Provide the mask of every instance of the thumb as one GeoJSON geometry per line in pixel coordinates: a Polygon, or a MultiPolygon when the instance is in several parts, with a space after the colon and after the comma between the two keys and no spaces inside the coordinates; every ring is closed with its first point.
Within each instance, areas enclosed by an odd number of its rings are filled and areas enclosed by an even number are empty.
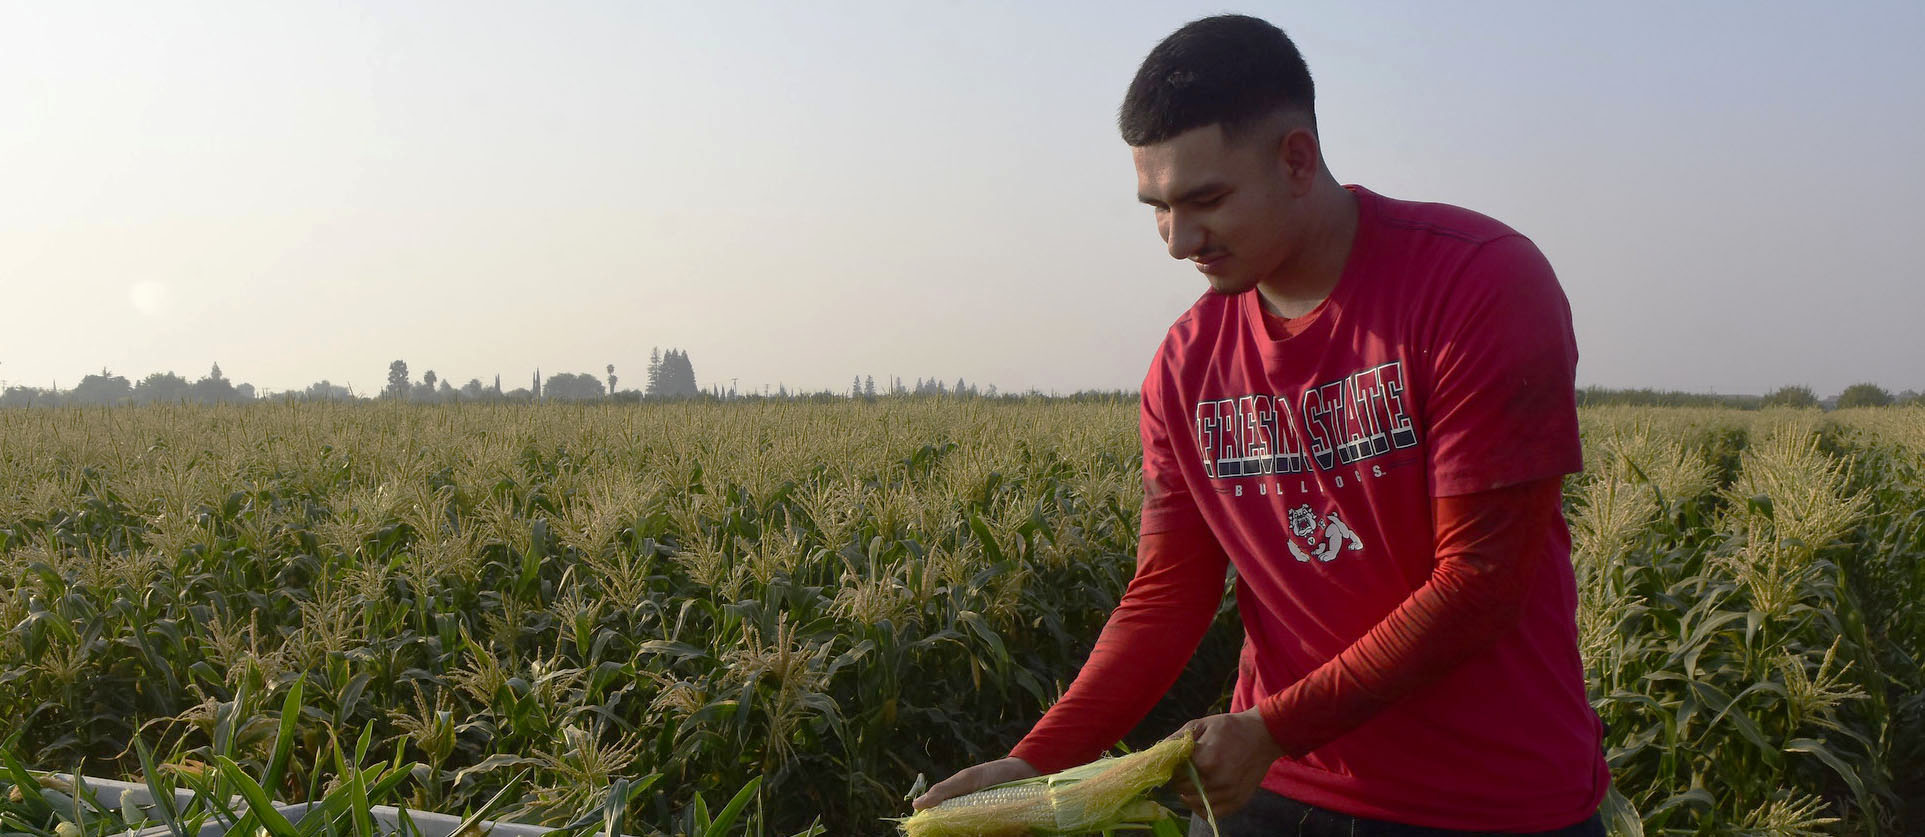
{"type": "Polygon", "coordinates": [[[1208,728],[1205,719],[1192,719],[1169,736],[1175,739],[1187,733],[1199,741],[1208,728]]]}
{"type": "Polygon", "coordinates": [[[1217,724],[1209,722],[1209,718],[1198,718],[1189,723],[1184,723],[1184,731],[1190,735],[1197,745],[1202,745],[1211,738],[1211,733],[1217,732],[1217,724]]]}

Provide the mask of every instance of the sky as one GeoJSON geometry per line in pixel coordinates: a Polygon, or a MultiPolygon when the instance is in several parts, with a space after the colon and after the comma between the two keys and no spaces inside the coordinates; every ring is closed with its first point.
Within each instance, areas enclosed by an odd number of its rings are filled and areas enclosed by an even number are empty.
{"type": "Polygon", "coordinates": [[[1147,50],[1187,20],[1227,10],[1259,15],[1297,41],[1317,81],[1319,134],[1335,177],[1392,197],[1453,203],[1493,216],[1535,240],[1556,269],[1574,310],[1581,384],[1751,394],[1799,383],[1828,396],[1855,382],[1925,390],[1925,289],[1914,243],[1925,218],[1925,3],[1262,3],[1233,7],[1176,2],[458,3],[183,3],[0,2],[0,382],[69,388],[87,373],[203,375],[216,362],[230,379],[275,392],[325,379],[372,394],[396,358],[458,384],[472,378],[525,386],[532,372],[617,372],[623,389],[641,384],[652,347],[685,349],[701,384],[846,390],[853,376],[960,379],[1005,390],[1136,389],[1162,333],[1207,287],[1194,268],[1167,257],[1113,121],[1123,90],[1147,50]]]}

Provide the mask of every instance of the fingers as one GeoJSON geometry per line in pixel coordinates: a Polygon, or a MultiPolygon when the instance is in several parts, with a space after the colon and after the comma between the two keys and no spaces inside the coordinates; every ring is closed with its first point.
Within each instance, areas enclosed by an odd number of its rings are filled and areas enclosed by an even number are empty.
{"type": "Polygon", "coordinates": [[[993,785],[1040,775],[1027,761],[1012,757],[976,765],[959,772],[932,787],[911,803],[915,811],[933,807],[951,798],[962,796],[993,785]]]}
{"type": "MultiPolygon", "coordinates": [[[[1201,788],[1189,776],[1187,770],[1178,770],[1169,785],[1182,802],[1191,812],[1201,816],[1205,814],[1204,796],[1209,798],[1209,812],[1219,817],[1226,816],[1246,804],[1253,789],[1242,786],[1229,772],[1229,765],[1221,763],[1221,754],[1214,752],[1214,748],[1203,746],[1199,737],[1199,745],[1193,761],[1201,788]]],[[[1205,733],[1210,729],[1206,724],[1205,733]]]]}
{"type": "Polygon", "coordinates": [[[974,779],[984,765],[978,765],[959,772],[929,788],[926,792],[912,802],[912,807],[917,810],[921,810],[932,807],[950,798],[965,795],[984,786],[974,779]]]}
{"type": "Polygon", "coordinates": [[[1169,784],[1170,790],[1187,803],[1197,793],[1197,789],[1188,777],[1180,774],[1174,777],[1169,784]]]}
{"type": "MultiPolygon", "coordinates": [[[[1219,787],[1210,787],[1207,794],[1209,801],[1208,812],[1219,818],[1227,816],[1246,805],[1252,795],[1248,792],[1239,792],[1234,789],[1219,787]]],[[[1204,795],[1191,790],[1177,792],[1178,798],[1187,809],[1198,816],[1205,816],[1204,795]]]]}
{"type": "Polygon", "coordinates": [[[1220,791],[1214,792],[1214,760],[1209,734],[1212,728],[1207,719],[1193,719],[1178,730],[1178,735],[1188,732],[1196,742],[1190,758],[1203,787],[1199,788],[1191,779],[1188,770],[1178,770],[1171,784],[1181,802],[1193,812],[1200,815],[1204,812],[1203,795],[1209,793],[1213,804],[1220,791]]]}
{"type": "Polygon", "coordinates": [[[1211,716],[1206,718],[1191,720],[1179,732],[1189,732],[1194,738],[1195,746],[1191,757],[1201,768],[1205,761],[1213,759],[1222,735],[1221,724],[1214,721],[1221,716],[1211,716]]]}

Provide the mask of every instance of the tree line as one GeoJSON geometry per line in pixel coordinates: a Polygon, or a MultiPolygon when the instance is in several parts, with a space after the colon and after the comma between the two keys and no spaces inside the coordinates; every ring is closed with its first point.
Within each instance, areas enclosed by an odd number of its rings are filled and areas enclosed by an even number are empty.
{"type": "Polygon", "coordinates": [[[236,384],[225,377],[216,362],[207,375],[192,381],[171,371],[153,373],[136,382],[103,369],[100,373],[87,375],[73,388],[67,390],[13,386],[0,390],[0,407],[41,405],[48,406],[72,405],[83,406],[132,405],[159,403],[245,403],[257,400],[256,389],[249,383],[236,384]]]}
{"type": "MultiPolygon", "coordinates": [[[[269,401],[399,401],[428,404],[465,403],[613,402],[618,403],[697,398],[721,400],[746,399],[797,399],[820,400],[924,396],[999,397],[995,385],[981,388],[958,377],[952,386],[940,378],[917,378],[912,386],[899,377],[889,377],[879,389],[874,376],[856,376],[848,392],[791,390],[784,383],[744,393],[715,382],[705,388],[698,382],[688,352],[675,348],[653,350],[640,388],[617,389],[620,378],[613,363],[605,366],[602,374],[562,372],[546,376],[537,368],[525,386],[505,390],[499,373],[487,382],[475,377],[459,385],[429,369],[415,379],[406,360],[398,359],[389,364],[384,387],[372,394],[357,393],[353,388],[324,379],[298,390],[261,394],[252,384],[230,382],[216,363],[202,378],[191,380],[171,372],[153,373],[135,382],[106,370],[85,376],[74,388],[11,386],[0,388],[0,407],[59,406],[110,406],[186,403],[212,404],[269,401]]],[[[1045,397],[1034,390],[1019,397],[1045,397]]]]}
{"type": "Polygon", "coordinates": [[[404,359],[390,363],[385,387],[371,398],[325,379],[300,389],[264,395],[251,384],[230,382],[216,362],[207,375],[192,381],[171,371],[153,373],[135,382],[105,369],[86,376],[73,388],[14,386],[0,387],[0,407],[57,406],[110,406],[183,403],[214,404],[265,401],[341,401],[396,400],[425,403],[612,400],[625,401],[721,396],[719,391],[700,389],[687,353],[674,348],[652,352],[644,390],[617,390],[618,377],[613,363],[605,366],[605,378],[588,373],[562,373],[546,377],[537,369],[527,387],[503,391],[499,374],[488,384],[475,377],[458,387],[429,369],[415,382],[404,359]]]}
{"type": "MultiPolygon", "coordinates": [[[[620,379],[613,364],[606,365],[602,375],[566,372],[545,376],[537,369],[526,386],[504,391],[498,373],[489,383],[473,377],[459,387],[428,369],[415,381],[404,359],[390,363],[385,387],[372,396],[361,396],[349,387],[322,380],[302,389],[262,395],[251,384],[230,382],[215,363],[207,374],[193,381],[169,371],[153,373],[135,382],[106,370],[86,376],[71,389],[10,386],[0,390],[0,407],[55,406],[106,406],[182,403],[218,404],[263,401],[404,401],[414,403],[517,403],[610,401],[620,403],[693,398],[722,400],[761,399],[803,399],[817,401],[895,397],[1134,399],[1136,394],[1119,391],[1081,391],[1064,397],[1033,391],[999,396],[996,386],[980,387],[963,379],[917,378],[912,384],[892,375],[879,387],[874,376],[855,375],[848,390],[792,390],[782,384],[740,394],[734,384],[699,386],[687,351],[653,349],[642,387],[617,390],[620,379]]],[[[1746,410],[1778,407],[1831,409],[1888,406],[1925,406],[1925,394],[1910,389],[1895,394],[1875,384],[1858,382],[1829,398],[1821,398],[1809,386],[1789,385],[1764,395],[1727,395],[1647,389],[1580,388],[1575,395],[1580,406],[1720,407],[1746,410]]]]}
{"type": "Polygon", "coordinates": [[[1832,409],[1891,406],[1925,406],[1925,393],[1907,389],[1895,394],[1873,383],[1856,383],[1829,398],[1820,398],[1811,387],[1800,385],[1785,386],[1764,395],[1727,395],[1646,389],[1616,389],[1597,387],[1583,387],[1576,394],[1579,406],[1607,406],[1719,407],[1751,410],[1775,407],[1832,409]]]}

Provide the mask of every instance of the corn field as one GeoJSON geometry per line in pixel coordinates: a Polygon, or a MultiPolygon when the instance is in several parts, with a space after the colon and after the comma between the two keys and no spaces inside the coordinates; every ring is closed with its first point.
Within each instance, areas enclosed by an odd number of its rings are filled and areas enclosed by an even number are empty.
{"type": "MultiPolygon", "coordinates": [[[[242,767],[283,800],[316,797],[364,762],[404,765],[391,784],[397,801],[419,810],[462,812],[505,799],[504,818],[560,826],[621,798],[626,833],[887,834],[914,782],[1004,754],[1071,680],[1132,573],[1141,487],[1135,404],[887,398],[871,404],[686,404],[631,407],[303,405],[0,411],[0,752],[11,765],[115,778],[242,767]],[[732,826],[710,811],[738,801],[732,826]]],[[[1921,828],[1925,758],[1925,410],[1741,411],[1598,407],[1582,413],[1588,472],[1565,483],[1579,585],[1582,651],[1617,787],[1618,833],[1892,833],[1921,828]]],[[[1228,597],[1188,673],[1127,742],[1139,748],[1226,704],[1242,633],[1228,597]]],[[[53,835],[52,828],[0,805],[0,831],[53,835]]]]}

